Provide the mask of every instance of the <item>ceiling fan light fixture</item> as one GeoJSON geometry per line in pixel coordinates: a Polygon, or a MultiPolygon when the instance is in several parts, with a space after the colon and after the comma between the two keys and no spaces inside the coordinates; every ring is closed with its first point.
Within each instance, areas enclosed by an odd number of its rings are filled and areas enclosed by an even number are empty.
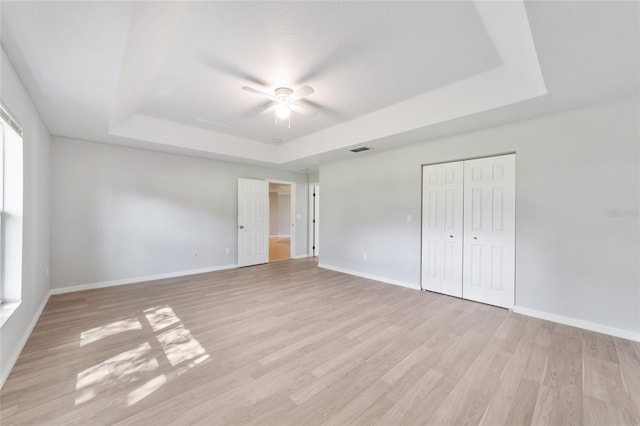
{"type": "Polygon", "coordinates": [[[276,116],[281,119],[286,119],[290,117],[291,111],[289,107],[286,103],[281,103],[276,107],[275,112],[276,116]]]}
{"type": "Polygon", "coordinates": [[[280,87],[275,90],[273,95],[264,92],[244,85],[241,89],[269,99],[273,102],[263,113],[275,111],[275,123],[277,124],[279,120],[288,120],[288,127],[291,128],[291,115],[292,111],[307,116],[312,117],[316,115],[316,112],[306,106],[296,103],[301,99],[314,93],[314,89],[309,86],[304,86],[294,92],[292,89],[285,87],[280,87]]]}

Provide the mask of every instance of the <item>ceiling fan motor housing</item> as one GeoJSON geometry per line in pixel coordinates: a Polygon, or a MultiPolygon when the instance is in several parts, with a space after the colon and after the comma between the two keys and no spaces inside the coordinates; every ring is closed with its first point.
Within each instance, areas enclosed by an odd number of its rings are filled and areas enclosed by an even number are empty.
{"type": "Polygon", "coordinates": [[[280,87],[280,88],[275,89],[275,96],[279,101],[284,102],[288,101],[289,100],[289,96],[293,93],[293,90],[289,88],[284,87],[280,87]]]}

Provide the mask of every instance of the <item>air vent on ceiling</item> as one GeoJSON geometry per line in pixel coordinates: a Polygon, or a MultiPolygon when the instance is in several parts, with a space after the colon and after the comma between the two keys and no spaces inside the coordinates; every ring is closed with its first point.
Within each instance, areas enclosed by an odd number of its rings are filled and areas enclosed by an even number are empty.
{"type": "Polygon", "coordinates": [[[363,146],[364,147],[360,147],[349,150],[352,152],[357,153],[370,150],[371,148],[363,146]]]}

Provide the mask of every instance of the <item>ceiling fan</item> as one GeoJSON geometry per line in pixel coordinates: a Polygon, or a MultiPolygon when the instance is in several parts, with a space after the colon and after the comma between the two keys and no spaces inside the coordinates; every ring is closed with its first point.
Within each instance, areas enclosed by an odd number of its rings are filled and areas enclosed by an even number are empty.
{"type": "Polygon", "coordinates": [[[303,98],[309,96],[315,92],[312,87],[306,85],[295,91],[286,87],[282,87],[275,89],[274,94],[272,95],[244,85],[242,89],[251,93],[270,99],[273,103],[261,113],[264,114],[275,110],[275,116],[276,124],[278,119],[289,119],[289,128],[290,122],[291,111],[310,117],[316,116],[316,112],[306,106],[302,106],[297,102],[303,98]]]}

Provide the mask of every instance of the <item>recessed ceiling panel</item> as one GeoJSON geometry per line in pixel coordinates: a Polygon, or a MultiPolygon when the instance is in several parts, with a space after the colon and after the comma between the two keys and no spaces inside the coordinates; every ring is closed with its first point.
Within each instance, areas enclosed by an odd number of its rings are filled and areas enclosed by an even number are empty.
{"type": "MultiPolygon", "coordinates": [[[[248,139],[270,143],[275,137],[287,142],[336,124],[399,102],[469,76],[478,74],[500,65],[501,61],[473,2],[463,2],[190,2],[186,6],[165,50],[164,60],[155,73],[139,113],[248,139]],[[248,85],[269,93],[281,86],[296,88],[307,83],[317,91],[307,100],[319,113],[314,119],[293,113],[290,129],[287,121],[274,124],[274,114],[259,115],[270,104],[264,99],[240,90],[241,86],[248,85]]],[[[141,67],[134,60],[123,68],[122,73],[134,73],[141,67]]],[[[149,50],[158,41],[151,37],[142,47],[149,50]]],[[[145,25],[144,20],[133,20],[133,25],[145,25]]]]}

